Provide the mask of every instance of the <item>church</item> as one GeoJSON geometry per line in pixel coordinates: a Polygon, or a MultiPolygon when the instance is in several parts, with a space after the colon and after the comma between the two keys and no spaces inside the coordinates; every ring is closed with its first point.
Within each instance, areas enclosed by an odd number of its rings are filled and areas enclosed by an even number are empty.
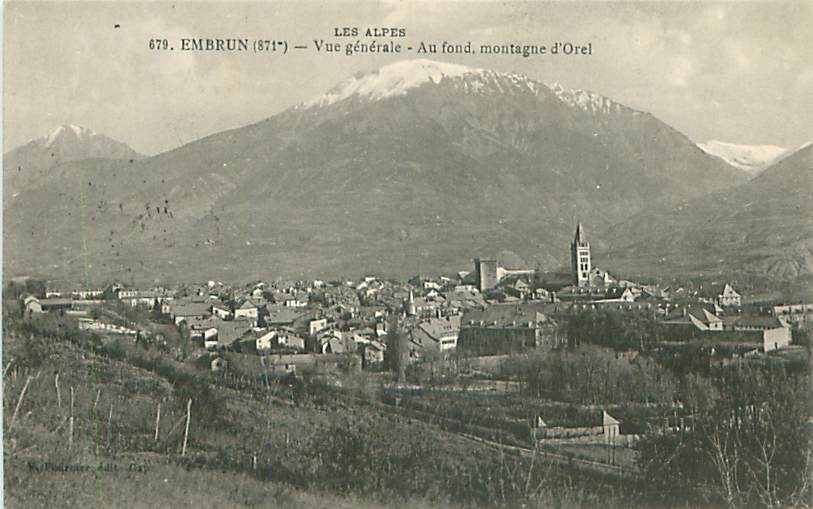
{"type": "Polygon", "coordinates": [[[610,286],[617,284],[617,280],[601,269],[593,266],[592,261],[590,244],[584,227],[580,221],[577,225],[574,239],[571,244],[571,266],[572,282],[575,287],[583,287],[610,286]]]}

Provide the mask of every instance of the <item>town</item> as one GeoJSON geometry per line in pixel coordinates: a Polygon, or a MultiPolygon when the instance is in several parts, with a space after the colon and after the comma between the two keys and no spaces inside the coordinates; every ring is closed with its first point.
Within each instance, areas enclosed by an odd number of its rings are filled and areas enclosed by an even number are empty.
{"type": "MultiPolygon", "coordinates": [[[[550,273],[503,265],[496,259],[475,258],[470,271],[444,275],[418,275],[406,281],[388,280],[369,275],[357,280],[259,281],[238,285],[213,280],[169,288],[138,288],[117,283],[95,288],[62,287],[33,279],[12,281],[6,289],[6,305],[16,301],[16,330],[29,335],[50,319],[74,330],[73,340],[99,354],[158,370],[137,352],[152,352],[196,373],[198,383],[213,384],[214,391],[274,391],[298,401],[303,390],[318,400],[370,397],[387,412],[425,422],[487,448],[511,451],[520,458],[537,455],[552,463],[597,475],[648,480],[646,440],[664,440],[702,429],[702,418],[721,392],[709,380],[748,367],[806,371],[813,303],[763,299],[767,292],[747,294],[728,281],[705,285],[663,286],[618,278],[597,266],[585,226],[578,223],[570,247],[570,273],[550,273]]],[[[183,456],[191,433],[206,432],[206,426],[189,426],[191,413],[219,413],[218,408],[201,408],[211,396],[189,398],[183,456]]],[[[159,441],[161,407],[158,403],[154,434],[159,441]]],[[[258,454],[252,453],[250,462],[256,471],[258,454]]]]}
{"type": "Polygon", "coordinates": [[[699,288],[673,288],[616,278],[594,264],[585,227],[578,223],[571,247],[571,274],[543,274],[535,270],[501,267],[496,259],[474,258],[472,270],[451,275],[416,276],[408,281],[383,280],[371,275],[355,281],[256,281],[242,287],[214,280],[171,288],[131,288],[116,282],[105,288],[59,288],[47,283],[41,294],[22,294],[20,303],[28,320],[48,312],[75,317],[78,328],[111,337],[122,336],[164,348],[177,348],[170,335],[196,347],[214,371],[226,369],[230,354],[260,355],[284,361],[286,375],[323,359],[354,358],[360,370],[381,370],[392,335],[401,337],[404,365],[454,359],[504,356],[567,347],[596,339],[578,336],[572,328],[574,320],[590,316],[618,320],[640,319],[651,324],[653,333],[641,338],[620,336],[608,346],[630,353],[695,347],[704,353],[709,363],[729,363],[733,360],[794,351],[792,337],[813,314],[813,303],[761,301],[741,295],[728,281],[699,288]],[[178,334],[162,333],[171,323],[178,334]],[[124,306],[135,313],[117,313],[124,306]]]}

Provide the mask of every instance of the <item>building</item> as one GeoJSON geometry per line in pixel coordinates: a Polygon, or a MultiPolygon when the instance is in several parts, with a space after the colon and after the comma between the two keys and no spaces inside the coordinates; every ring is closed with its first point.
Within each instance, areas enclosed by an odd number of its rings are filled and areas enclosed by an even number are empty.
{"type": "Polygon", "coordinates": [[[406,316],[415,316],[417,313],[413,290],[410,288],[409,293],[408,301],[406,305],[406,316]]]}
{"type": "Polygon", "coordinates": [[[236,320],[232,321],[222,321],[218,323],[218,332],[217,337],[204,341],[204,346],[210,350],[224,350],[238,340],[251,331],[253,326],[251,322],[246,320],[236,320]]]}
{"type": "Polygon", "coordinates": [[[42,313],[43,311],[40,301],[41,300],[32,295],[28,295],[23,301],[24,306],[27,314],[38,313],[42,313]]]}
{"type": "Polygon", "coordinates": [[[273,327],[288,327],[293,326],[302,313],[292,308],[287,308],[277,304],[269,306],[267,315],[263,316],[266,326],[273,327]]]}
{"type": "Polygon", "coordinates": [[[36,313],[40,313],[57,310],[70,310],[74,307],[74,303],[73,299],[67,298],[50,298],[40,299],[34,296],[28,295],[23,302],[25,307],[26,313],[31,314],[36,313]]]}
{"type": "Polygon", "coordinates": [[[195,340],[209,341],[216,340],[218,333],[218,327],[219,321],[213,317],[209,317],[204,319],[193,318],[185,319],[188,327],[190,339],[195,340]]]}
{"type": "Polygon", "coordinates": [[[183,301],[179,302],[175,302],[171,307],[171,316],[175,324],[178,325],[183,321],[194,320],[202,320],[210,316],[211,316],[211,306],[205,302],[188,302],[183,301]]]}
{"type": "Polygon", "coordinates": [[[327,319],[324,318],[320,319],[314,319],[309,321],[308,323],[309,335],[313,335],[327,328],[327,319]]]}
{"type": "Polygon", "coordinates": [[[790,328],[781,320],[777,317],[761,316],[743,316],[734,321],[732,327],[734,331],[741,332],[755,332],[756,334],[754,341],[758,343],[761,341],[763,351],[767,352],[788,346],[791,342],[792,336],[790,328]]]}
{"type": "Polygon", "coordinates": [[[232,318],[232,312],[229,306],[221,301],[217,300],[212,303],[212,314],[224,320],[228,320],[232,318]]]}
{"type": "Polygon", "coordinates": [[[801,323],[813,319],[813,303],[801,303],[797,304],[789,304],[774,306],[773,311],[774,316],[779,317],[789,323],[801,323]]]}
{"type": "Polygon", "coordinates": [[[705,332],[721,332],[725,329],[723,320],[704,307],[692,307],[686,306],[681,308],[676,307],[672,310],[671,315],[665,320],[660,323],[660,327],[665,339],[682,341],[701,336],[705,332]]]}
{"type": "Polygon", "coordinates": [[[551,425],[541,416],[535,416],[533,431],[536,439],[542,441],[556,441],[560,443],[599,444],[614,444],[629,441],[620,434],[620,421],[604,410],[601,414],[593,413],[576,421],[562,422],[551,425]]]}
{"type": "Polygon", "coordinates": [[[511,276],[504,278],[501,282],[501,286],[505,294],[522,300],[530,298],[532,290],[532,283],[528,280],[530,276],[511,276]]]}
{"type": "Polygon", "coordinates": [[[291,349],[300,351],[304,351],[306,346],[305,339],[291,332],[284,330],[278,330],[275,338],[276,340],[276,346],[279,348],[291,349]]]}
{"type": "Polygon", "coordinates": [[[730,284],[726,284],[723,290],[717,297],[718,304],[722,307],[741,307],[742,302],[740,294],[734,290],[730,284]]]}
{"type": "Polygon", "coordinates": [[[674,312],[677,316],[660,323],[662,338],[668,341],[679,341],[683,342],[698,341],[702,344],[720,350],[724,349],[729,350],[752,351],[756,350],[767,352],[788,346],[791,341],[791,330],[779,318],[763,316],[742,316],[733,320],[726,326],[722,320],[705,308],[683,308],[674,312]]]}
{"type": "Polygon", "coordinates": [[[620,435],[620,421],[615,418],[608,413],[604,410],[602,417],[602,429],[604,437],[610,442],[614,442],[616,438],[620,435]]]}
{"type": "Polygon", "coordinates": [[[590,244],[587,239],[586,232],[580,221],[577,226],[574,239],[571,245],[571,257],[573,284],[578,287],[590,286],[590,277],[592,268],[590,244]]]}
{"type": "Polygon", "coordinates": [[[384,362],[384,353],[387,349],[385,344],[375,340],[370,341],[362,344],[360,348],[363,348],[364,361],[365,367],[375,366],[384,362]]]}
{"type": "Polygon", "coordinates": [[[514,353],[541,346],[557,347],[559,339],[556,323],[542,312],[542,304],[495,304],[483,310],[470,310],[463,315],[458,344],[459,349],[479,355],[494,355],[514,353]]]}
{"type": "Polygon", "coordinates": [[[307,294],[302,292],[295,292],[291,293],[283,292],[275,295],[275,302],[289,308],[304,308],[308,306],[309,302],[309,298],[307,294]]]}
{"type": "Polygon", "coordinates": [[[493,288],[500,282],[497,274],[497,261],[494,259],[482,259],[478,258],[474,260],[477,289],[478,288],[480,292],[493,288]]]}
{"type": "Polygon", "coordinates": [[[449,316],[441,318],[431,318],[422,320],[409,330],[408,336],[411,343],[417,348],[425,352],[431,352],[435,354],[442,354],[447,352],[456,348],[461,326],[461,317],[459,316],[449,316]]]}
{"type": "Polygon", "coordinates": [[[55,288],[47,288],[45,295],[46,298],[65,298],[81,300],[98,299],[103,295],[104,291],[101,289],[96,288],[92,289],[73,289],[71,290],[55,288]]]}
{"type": "Polygon", "coordinates": [[[586,305],[594,304],[631,303],[635,301],[638,296],[640,296],[640,292],[630,287],[610,286],[588,286],[584,287],[570,286],[561,289],[556,295],[559,300],[567,302],[573,302],[586,305]]]}
{"type": "Polygon", "coordinates": [[[170,304],[174,299],[174,292],[166,290],[162,288],[158,288],[153,290],[121,289],[116,293],[119,300],[133,307],[143,306],[151,310],[156,303],[162,305],[162,311],[166,309],[164,306],[170,304]]]}
{"type": "Polygon", "coordinates": [[[248,299],[238,308],[234,312],[234,319],[247,319],[251,321],[256,324],[258,320],[260,311],[259,313],[260,306],[250,299],[248,299]]]}

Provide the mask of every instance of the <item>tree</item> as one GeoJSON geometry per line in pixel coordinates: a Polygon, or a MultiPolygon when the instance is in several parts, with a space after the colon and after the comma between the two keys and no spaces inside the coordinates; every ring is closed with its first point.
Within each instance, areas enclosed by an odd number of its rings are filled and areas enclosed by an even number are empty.
{"type": "Polygon", "coordinates": [[[688,493],[688,497],[702,498],[706,505],[724,505],[728,507],[777,507],[794,506],[810,498],[811,447],[813,443],[807,427],[809,411],[808,374],[789,374],[782,365],[745,365],[723,370],[714,381],[720,396],[709,407],[709,402],[694,403],[692,425],[678,434],[664,433],[650,435],[639,445],[639,461],[648,483],[668,497],[688,493]]]}
{"type": "Polygon", "coordinates": [[[385,367],[397,375],[399,382],[403,382],[405,378],[405,372],[408,361],[408,354],[407,339],[398,321],[397,317],[392,317],[390,323],[390,331],[387,336],[387,348],[384,355],[384,361],[385,367]]]}
{"type": "Polygon", "coordinates": [[[161,323],[164,319],[164,315],[162,311],[162,305],[158,298],[155,298],[153,303],[152,312],[152,320],[157,323],[161,323]]]}

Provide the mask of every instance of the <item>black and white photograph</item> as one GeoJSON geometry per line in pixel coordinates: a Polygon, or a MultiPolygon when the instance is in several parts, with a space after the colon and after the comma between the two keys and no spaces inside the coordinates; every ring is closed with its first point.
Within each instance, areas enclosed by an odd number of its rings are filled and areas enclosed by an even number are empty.
{"type": "Polygon", "coordinates": [[[807,1],[185,0],[9,0],[2,3],[2,506],[10,508],[461,509],[813,509],[813,3],[807,1]]]}

